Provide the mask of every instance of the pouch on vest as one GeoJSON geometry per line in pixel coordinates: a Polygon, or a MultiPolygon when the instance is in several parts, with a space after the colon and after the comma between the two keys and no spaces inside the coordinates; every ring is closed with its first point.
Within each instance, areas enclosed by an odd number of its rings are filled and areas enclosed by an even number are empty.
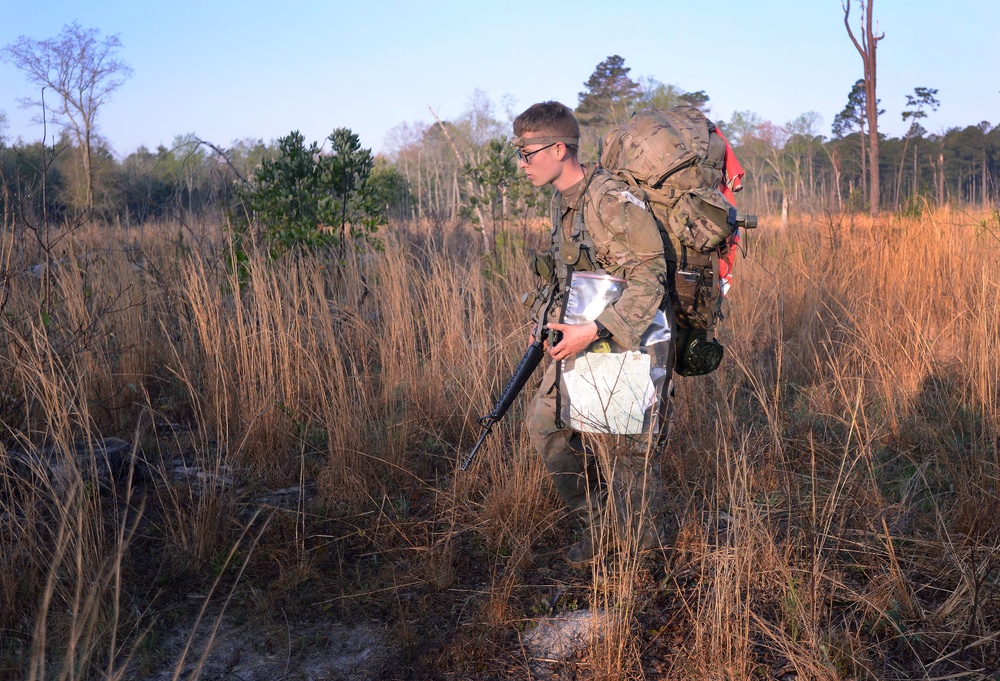
{"type": "Polygon", "coordinates": [[[665,217],[666,228],[677,237],[684,246],[706,254],[722,245],[736,232],[740,219],[745,220],[745,215],[735,210],[718,189],[703,187],[682,193],[665,217]]]}
{"type": "Polygon", "coordinates": [[[717,369],[721,362],[724,352],[724,347],[717,340],[708,338],[705,329],[685,328],[678,329],[676,353],[676,370],[679,375],[686,376],[695,376],[708,374],[717,369]]]}
{"type": "Polygon", "coordinates": [[[719,301],[712,264],[710,262],[699,265],[688,263],[679,263],[672,279],[673,287],[668,293],[679,323],[685,328],[714,329],[719,311],[719,301]]]}
{"type": "Polygon", "coordinates": [[[552,284],[556,282],[556,267],[551,255],[547,253],[535,253],[532,258],[531,270],[547,284],[552,284]]]}
{"type": "MultiPolygon", "coordinates": [[[[579,432],[638,435],[659,433],[665,417],[671,375],[674,364],[673,338],[676,332],[673,317],[668,307],[657,311],[653,321],[643,335],[638,350],[628,350],[611,341],[599,340],[573,357],[562,360],[559,373],[559,417],[563,424],[579,432]]],[[[581,324],[594,321],[606,307],[614,303],[626,288],[625,280],[610,275],[588,272],[572,272],[567,283],[562,319],[565,324],[581,324]]]]}

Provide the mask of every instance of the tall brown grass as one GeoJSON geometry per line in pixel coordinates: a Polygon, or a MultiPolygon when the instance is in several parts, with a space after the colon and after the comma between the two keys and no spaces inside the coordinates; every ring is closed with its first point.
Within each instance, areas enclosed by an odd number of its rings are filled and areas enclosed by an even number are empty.
{"type": "MultiPolygon", "coordinates": [[[[456,594],[479,607],[454,606],[457,647],[471,636],[496,676],[520,673],[503,652],[506,639],[529,618],[530,591],[546,587],[568,525],[521,430],[522,401],[497,428],[467,474],[455,467],[526,344],[528,326],[519,294],[533,287],[523,262],[528,244],[507,242],[495,255],[479,257],[475,235],[388,231],[383,252],[353,253],[343,262],[307,254],[277,262],[253,254],[245,280],[226,269],[226,245],[219,232],[187,233],[162,225],[126,233],[93,227],[68,236],[48,288],[26,268],[40,255],[12,232],[2,242],[12,275],[0,325],[0,410],[5,428],[0,491],[0,661],[10,675],[69,678],[138,674],[164,591],[182,589],[185,578],[231,596],[244,581],[252,593],[320,583],[329,604],[382,592],[384,582],[418,584],[430,595],[423,605],[398,604],[397,632],[405,643],[421,640],[406,618],[456,594]],[[257,523],[260,492],[294,484],[301,492],[295,507],[257,523]],[[133,456],[104,479],[96,442],[112,435],[134,442],[133,456]],[[348,540],[395,565],[391,573],[345,563],[348,540]],[[338,517],[355,524],[351,535],[324,535],[338,517]],[[319,495],[307,504],[304,490],[314,483],[319,495]]],[[[708,377],[679,379],[674,435],[661,460],[676,538],[666,567],[619,549],[585,575],[587,605],[608,617],[578,672],[596,678],[760,678],[794,672],[801,678],[960,678],[993,673],[1000,650],[1000,556],[998,424],[1000,417],[1000,227],[996,216],[944,211],[917,217],[820,216],[781,229],[767,219],[750,238],[722,332],[728,360],[708,377]]]]}

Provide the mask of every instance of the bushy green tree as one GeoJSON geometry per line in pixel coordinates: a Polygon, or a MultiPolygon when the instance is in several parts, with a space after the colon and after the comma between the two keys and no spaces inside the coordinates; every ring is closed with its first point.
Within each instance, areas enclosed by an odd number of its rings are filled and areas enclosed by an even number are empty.
{"type": "Polygon", "coordinates": [[[386,217],[398,220],[403,220],[409,218],[410,194],[410,187],[406,177],[396,166],[390,163],[383,157],[376,157],[369,181],[371,185],[375,201],[386,217]]]}
{"type": "Polygon", "coordinates": [[[377,245],[376,232],[385,222],[385,207],[380,201],[378,187],[371,179],[374,163],[371,149],[362,149],[358,136],[345,128],[338,128],[328,137],[332,152],[324,155],[316,141],[307,145],[302,134],[297,131],[279,139],[277,154],[272,158],[264,158],[248,183],[239,193],[274,255],[299,247],[312,248],[332,245],[342,256],[349,243],[377,245]]]}
{"type": "MultiPolygon", "coordinates": [[[[863,134],[865,130],[866,93],[864,80],[859,79],[852,87],[848,95],[848,99],[844,109],[833,118],[832,133],[835,138],[842,138],[857,130],[863,134]]],[[[881,109],[878,114],[885,113],[881,109]]]]}
{"type": "Polygon", "coordinates": [[[508,194],[510,187],[516,183],[519,176],[517,164],[509,146],[503,138],[490,139],[485,147],[479,163],[465,163],[463,170],[479,190],[478,195],[469,195],[469,204],[464,213],[476,222],[475,207],[485,208],[478,213],[490,216],[492,244],[489,235],[485,233],[488,227],[485,223],[477,226],[484,231],[484,243],[486,252],[495,251],[497,235],[507,218],[508,208],[508,194]]]}
{"type": "Polygon", "coordinates": [[[618,55],[612,55],[597,65],[594,72],[584,84],[586,89],[580,93],[576,113],[581,125],[604,127],[624,122],[628,118],[631,109],[641,92],[640,85],[629,77],[630,68],[624,65],[624,58],[618,55]]]}
{"type": "Polygon", "coordinates": [[[287,136],[279,139],[277,156],[273,159],[265,159],[255,173],[245,193],[247,206],[264,231],[265,238],[280,243],[292,243],[297,240],[318,240],[322,221],[319,212],[320,182],[318,165],[315,160],[320,151],[315,142],[306,147],[304,137],[296,130],[287,136]]]}
{"type": "Polygon", "coordinates": [[[362,149],[359,137],[346,128],[338,128],[328,138],[332,146],[332,155],[319,157],[320,179],[333,190],[319,201],[325,224],[333,229],[331,240],[342,253],[347,241],[376,243],[375,235],[379,227],[385,223],[384,210],[379,204],[375,185],[369,181],[374,167],[374,158],[370,149],[362,149]],[[328,211],[332,219],[327,218],[328,211]]]}
{"type": "Polygon", "coordinates": [[[665,84],[652,77],[641,78],[641,92],[635,104],[636,109],[650,107],[662,110],[671,108],[680,105],[691,105],[706,114],[710,113],[709,96],[704,90],[689,92],[673,84],[665,84]]]}

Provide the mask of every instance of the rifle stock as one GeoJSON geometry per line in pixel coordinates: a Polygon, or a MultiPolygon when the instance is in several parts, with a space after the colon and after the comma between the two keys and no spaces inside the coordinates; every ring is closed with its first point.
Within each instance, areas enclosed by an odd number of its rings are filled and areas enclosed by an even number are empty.
{"type": "Polygon", "coordinates": [[[544,356],[543,343],[540,334],[536,334],[536,338],[528,348],[517,366],[495,405],[490,413],[477,420],[483,429],[476,443],[461,466],[461,470],[465,471],[495,425],[501,420],[515,400],[544,356]]]}

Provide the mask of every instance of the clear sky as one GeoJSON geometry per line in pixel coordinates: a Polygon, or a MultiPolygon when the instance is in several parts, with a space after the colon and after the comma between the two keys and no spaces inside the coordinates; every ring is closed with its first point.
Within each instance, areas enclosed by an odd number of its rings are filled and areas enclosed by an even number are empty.
{"type": "MultiPolygon", "coordinates": [[[[750,110],[779,125],[809,110],[822,115],[822,133],[828,135],[834,115],[842,109],[852,84],[862,75],[861,59],[846,34],[840,0],[720,0],[710,3],[676,0],[641,2],[510,0],[505,1],[275,0],[0,0],[0,46],[25,35],[39,39],[54,37],[70,21],[121,36],[123,57],[135,72],[99,115],[99,129],[120,157],[142,146],[169,145],[176,135],[192,133],[222,146],[242,137],[272,140],[297,128],[310,140],[322,140],[336,127],[349,127],[377,152],[386,148],[386,132],[402,122],[432,121],[428,104],[444,119],[459,117],[477,87],[498,104],[505,95],[512,95],[517,111],[543,99],[558,99],[574,108],[584,83],[598,63],[613,53],[623,56],[633,78],[649,76],[688,90],[704,90],[711,96],[711,116],[727,121],[735,110],[750,110]]],[[[1000,72],[993,57],[1000,27],[1000,0],[955,0],[922,4],[909,0],[874,0],[874,15],[885,38],[878,45],[878,82],[884,132],[897,136],[906,132],[901,117],[906,95],[917,86],[937,88],[942,105],[922,123],[933,133],[986,120],[1000,124],[1000,72]]],[[[9,64],[0,64],[0,107],[8,116],[7,138],[37,141],[42,132],[16,100],[30,94],[23,75],[9,64]]],[[[860,14],[855,6],[851,18],[856,30],[860,14]]]]}

